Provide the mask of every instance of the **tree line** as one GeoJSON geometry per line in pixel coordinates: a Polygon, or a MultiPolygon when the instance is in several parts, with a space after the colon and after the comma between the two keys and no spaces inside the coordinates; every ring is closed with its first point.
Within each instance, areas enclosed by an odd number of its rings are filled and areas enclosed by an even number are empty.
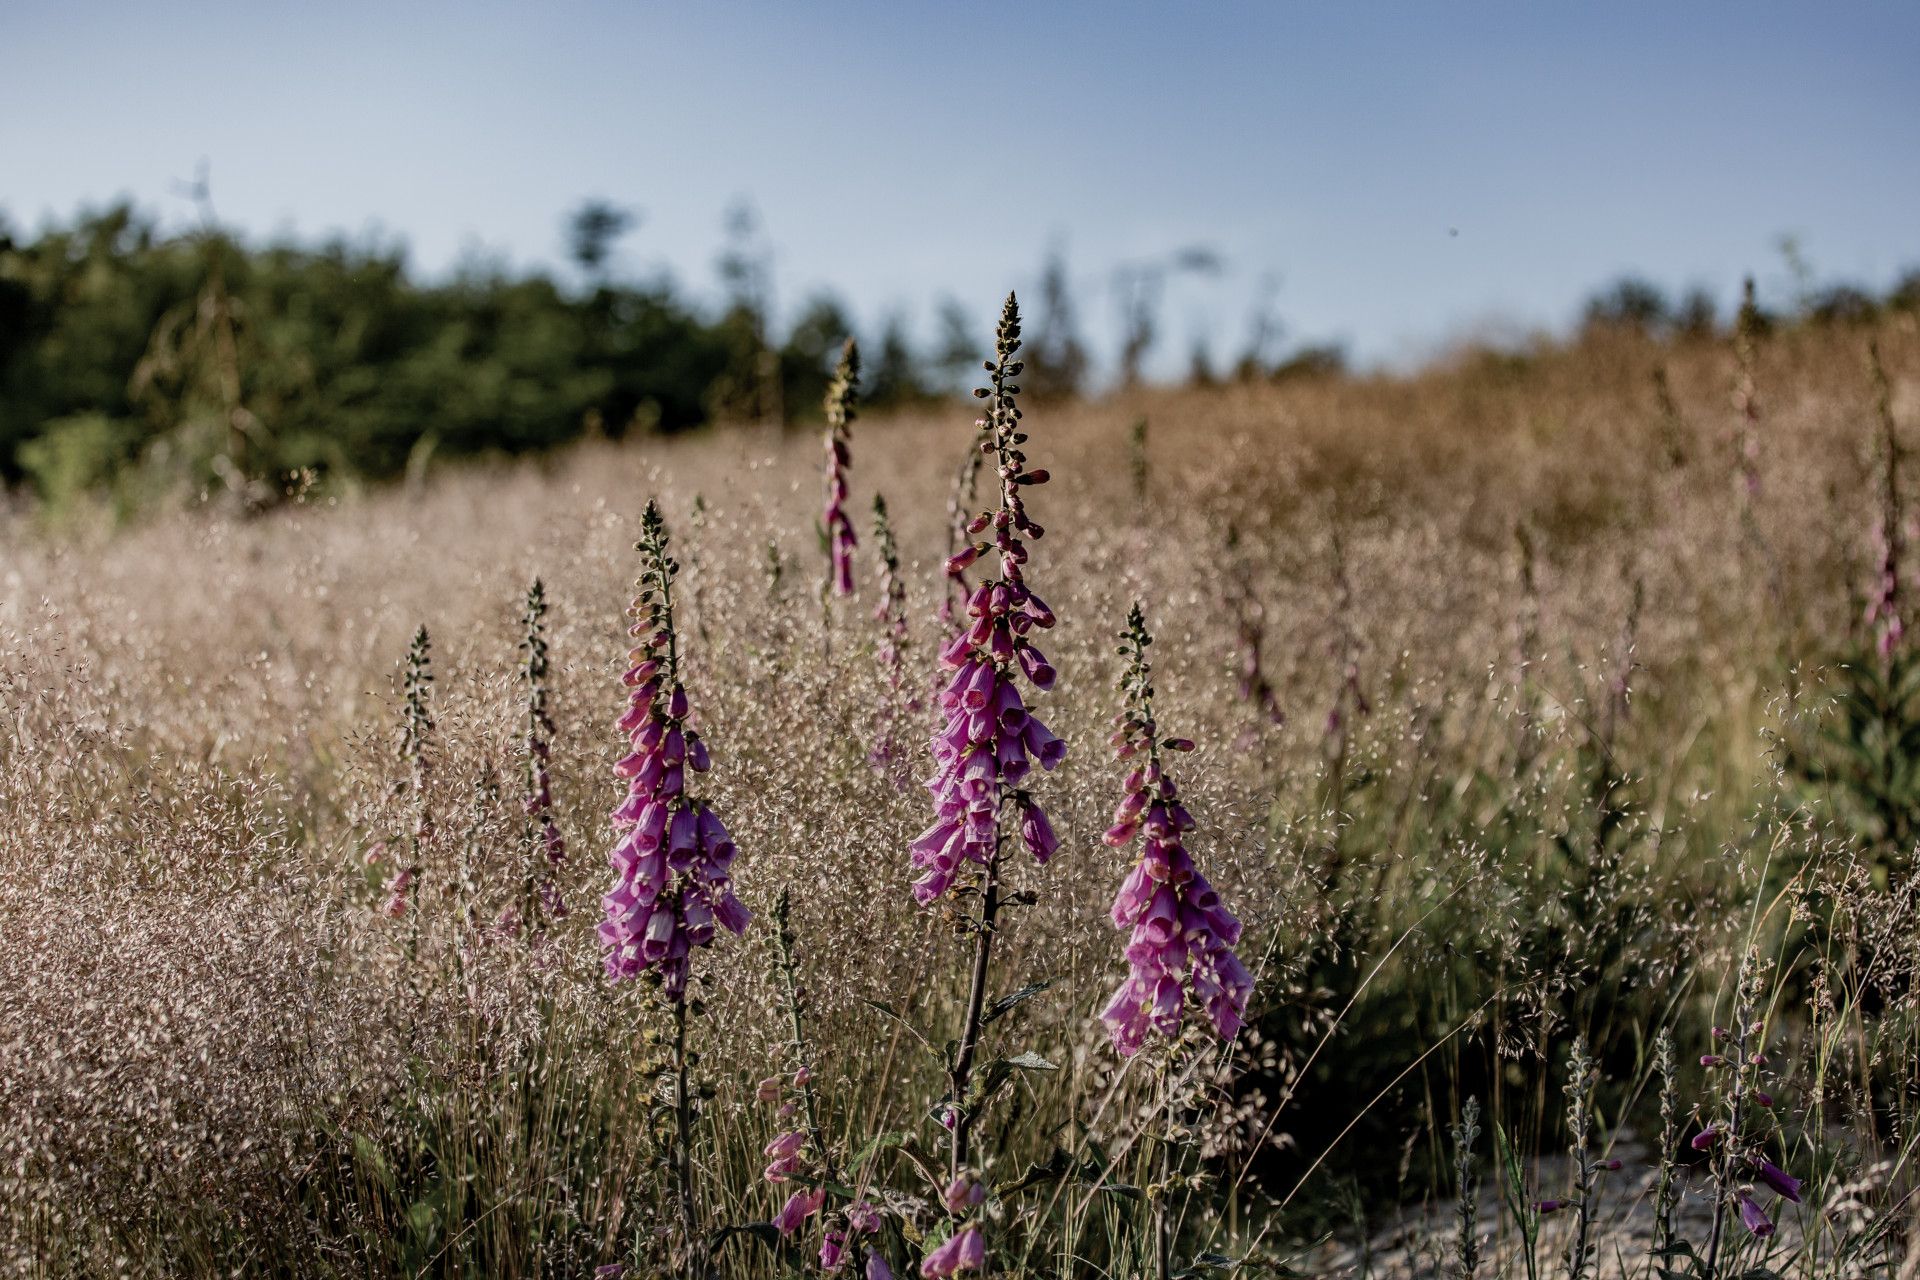
{"type": "MultiPolygon", "coordinates": [[[[105,492],[129,507],[164,493],[220,495],[257,508],[321,481],[395,478],[431,458],[538,452],[587,436],[677,432],[715,420],[789,424],[817,421],[833,359],[854,325],[832,295],[813,296],[776,327],[770,252],[750,207],[729,213],[718,306],[697,305],[667,282],[619,279],[611,263],[635,215],[601,200],[583,202],[566,222],[572,278],[470,261],[439,282],[415,278],[400,244],[334,239],[315,245],[248,245],[214,218],[203,182],[194,189],[202,214],[193,229],[165,234],[153,216],[125,203],[86,211],[27,236],[0,219],[0,484],[29,486],[54,507],[83,492],[105,492]]],[[[929,401],[970,385],[981,353],[971,317],[951,299],[938,307],[933,342],[916,349],[897,317],[865,340],[864,399],[881,409],[929,401]]],[[[1109,285],[1119,320],[1112,374],[1122,387],[1139,382],[1161,335],[1159,311],[1170,281],[1223,270],[1211,250],[1190,248],[1115,265],[1109,285]]],[[[1093,373],[1062,251],[1054,249],[1039,274],[1024,385],[1041,400],[1082,394],[1093,373]]],[[[1271,278],[1260,291],[1243,351],[1218,365],[1203,346],[1192,351],[1188,377],[1195,384],[1339,373],[1345,362],[1338,346],[1286,346],[1271,278]]],[[[1697,292],[1675,301],[1644,280],[1623,279],[1596,293],[1583,314],[1587,327],[1630,327],[1677,339],[1714,331],[1714,300],[1697,292]]],[[[1797,319],[1844,323],[1920,302],[1920,272],[1880,298],[1844,285],[1817,290],[1789,244],[1799,290],[1797,319]]]]}
{"type": "MultiPolygon", "coordinates": [[[[51,502],[87,489],[187,487],[263,504],[320,478],[397,476],[423,457],[514,454],[550,448],[587,435],[676,432],[716,419],[789,422],[817,419],[833,356],[853,327],[842,307],[825,295],[808,302],[778,335],[770,320],[767,261],[751,223],[735,220],[720,267],[727,297],[718,308],[701,308],[666,283],[617,280],[607,268],[629,214],[592,201],[572,215],[568,236],[580,283],[470,262],[439,283],[414,279],[397,243],[247,244],[208,216],[192,231],[164,235],[154,218],[125,203],[86,212],[27,237],[0,221],[0,480],[30,484],[51,502]]],[[[924,354],[913,349],[897,321],[867,345],[873,402],[898,405],[937,395],[977,358],[972,344],[924,354]]]]}

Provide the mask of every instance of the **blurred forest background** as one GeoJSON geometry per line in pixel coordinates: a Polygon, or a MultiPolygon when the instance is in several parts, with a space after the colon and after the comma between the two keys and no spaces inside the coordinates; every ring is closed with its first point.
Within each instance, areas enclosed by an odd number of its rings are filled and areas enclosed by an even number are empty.
{"type": "MultiPolygon", "coordinates": [[[[201,214],[193,228],[166,234],[156,216],[121,202],[25,233],[0,220],[0,479],[56,515],[84,496],[99,496],[120,516],[161,499],[228,501],[255,510],[315,486],[400,477],[434,459],[543,451],[581,438],[681,431],[712,422],[803,423],[816,420],[833,358],[853,328],[846,308],[828,293],[776,310],[767,237],[748,205],[728,213],[718,303],[701,303],[666,279],[628,280],[615,273],[615,246],[636,226],[636,213],[600,199],[583,202],[565,220],[568,278],[476,260],[435,282],[415,277],[400,242],[249,243],[216,219],[203,178],[192,190],[201,214]]],[[[1026,389],[1042,401],[1136,383],[1161,337],[1159,310],[1171,278],[1223,269],[1209,250],[1193,248],[1114,268],[1107,296],[1118,309],[1118,350],[1096,355],[1084,343],[1062,249],[1039,268],[1026,389]]],[[[866,358],[865,399],[875,407],[904,406],[963,391],[977,366],[984,323],[950,299],[939,304],[933,340],[916,345],[898,321],[860,337],[866,358]]],[[[1733,305],[1697,290],[1675,299],[1644,279],[1621,278],[1588,301],[1579,330],[1628,327],[1674,341],[1713,340],[1733,305]]],[[[1289,342],[1270,293],[1235,352],[1191,352],[1192,382],[1284,379],[1346,372],[1340,347],[1289,342]]],[[[1797,296],[1773,322],[1844,325],[1920,308],[1920,269],[1906,273],[1886,293],[1815,281],[1789,240],[1781,243],[1797,296]]]]}

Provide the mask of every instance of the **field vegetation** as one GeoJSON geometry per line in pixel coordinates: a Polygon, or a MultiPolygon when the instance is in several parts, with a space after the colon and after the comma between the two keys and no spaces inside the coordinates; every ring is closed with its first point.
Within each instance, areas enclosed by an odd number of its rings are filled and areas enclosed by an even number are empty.
{"type": "Polygon", "coordinates": [[[1604,309],[1576,342],[1456,356],[1412,377],[1321,370],[1090,400],[1021,394],[1004,324],[985,438],[961,396],[851,415],[842,395],[824,427],[742,426],[589,440],[537,457],[420,464],[399,484],[285,489],[270,503],[18,508],[0,526],[0,1252],[21,1275],[1020,1275],[1914,1276],[1920,1108],[1920,739],[1906,443],[1920,414],[1920,333],[1909,310],[1744,319],[1733,334],[1604,309]],[[999,779],[1044,811],[1058,848],[996,828],[988,857],[917,897],[909,845],[938,816],[922,786],[972,586],[1008,573],[994,552],[948,576],[967,518],[1015,499],[1033,524],[1015,578],[1045,600],[1045,666],[1023,693],[1066,752],[999,779]],[[1185,850],[1238,922],[1231,945],[1252,979],[1238,1033],[1197,988],[1179,1028],[1122,1054],[1101,1015],[1130,968],[1110,910],[1140,851],[1110,735],[1120,734],[1178,781],[1185,850]],[[726,831],[698,835],[720,925],[690,930],[683,998],[652,961],[609,983],[602,922],[622,799],[664,785],[614,724],[657,669],[677,676],[710,768],[686,784],[726,831]]]}

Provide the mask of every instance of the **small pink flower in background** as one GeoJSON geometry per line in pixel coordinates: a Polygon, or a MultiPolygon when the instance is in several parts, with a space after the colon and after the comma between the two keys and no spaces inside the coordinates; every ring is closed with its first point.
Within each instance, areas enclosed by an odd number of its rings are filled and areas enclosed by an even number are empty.
{"type": "Polygon", "coordinates": [[[411,901],[410,892],[416,878],[415,874],[410,868],[400,868],[383,884],[383,892],[388,895],[382,905],[381,912],[391,918],[399,918],[407,912],[411,901]]]}
{"type": "Polygon", "coordinates": [[[765,1179],[770,1182],[782,1182],[800,1166],[800,1153],[807,1143],[807,1133],[796,1130],[781,1134],[765,1146],[764,1154],[771,1160],[764,1170],[765,1179]]]}
{"type": "Polygon", "coordinates": [[[956,1217],[964,1215],[969,1209],[977,1207],[985,1201],[985,1186],[964,1172],[951,1181],[943,1191],[942,1200],[949,1214],[956,1217]]]}
{"type": "Polygon", "coordinates": [[[926,1255],[921,1264],[921,1276],[930,1278],[947,1277],[984,1268],[985,1259],[984,1239],[977,1228],[968,1226],[926,1255]]]}
{"type": "Polygon", "coordinates": [[[818,1256],[821,1268],[830,1271],[838,1269],[846,1260],[846,1233],[829,1229],[823,1233],[822,1242],[818,1256]]]}
{"type": "Polygon", "coordinates": [[[791,1236],[797,1232],[807,1219],[820,1210],[826,1193],[819,1189],[797,1191],[791,1195],[773,1220],[773,1224],[783,1236],[791,1236]]]}
{"type": "Polygon", "coordinates": [[[869,1234],[878,1230],[881,1224],[879,1211],[868,1201],[863,1199],[853,1202],[848,1208],[846,1214],[849,1230],[856,1234],[869,1234]]]}

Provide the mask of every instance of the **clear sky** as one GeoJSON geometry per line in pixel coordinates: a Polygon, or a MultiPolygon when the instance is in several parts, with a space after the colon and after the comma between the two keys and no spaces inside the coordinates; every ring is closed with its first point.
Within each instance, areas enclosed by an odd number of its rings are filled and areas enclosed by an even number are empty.
{"type": "Polygon", "coordinates": [[[180,222],[191,212],[175,186],[206,159],[220,216],[254,236],[381,233],[405,239],[419,272],[439,273],[476,251],[522,266],[562,264],[564,211],[597,195],[643,212],[619,262],[633,276],[667,270],[687,289],[712,297],[724,210],[751,198],[774,246],[781,305],[831,286],[867,327],[896,309],[927,333],[934,299],[956,295],[985,327],[1006,287],[1031,287],[1048,244],[1064,242],[1088,333],[1104,349],[1112,328],[1114,266],[1206,244],[1226,262],[1218,279],[1187,279],[1168,298],[1159,367],[1178,367],[1202,334],[1224,355],[1242,342],[1262,279],[1279,278],[1278,309],[1298,340],[1343,340],[1364,360],[1404,361],[1492,325],[1566,325],[1592,285],[1631,269],[1673,288],[1700,282],[1728,301],[1747,270],[1778,298],[1789,288],[1778,239],[1796,236],[1818,276],[1882,286],[1920,260],[1920,4],[1906,3],[1370,3],[1023,4],[845,3],[262,3],[101,4],[8,0],[0,7],[0,206],[17,226],[122,195],[180,222]]]}

